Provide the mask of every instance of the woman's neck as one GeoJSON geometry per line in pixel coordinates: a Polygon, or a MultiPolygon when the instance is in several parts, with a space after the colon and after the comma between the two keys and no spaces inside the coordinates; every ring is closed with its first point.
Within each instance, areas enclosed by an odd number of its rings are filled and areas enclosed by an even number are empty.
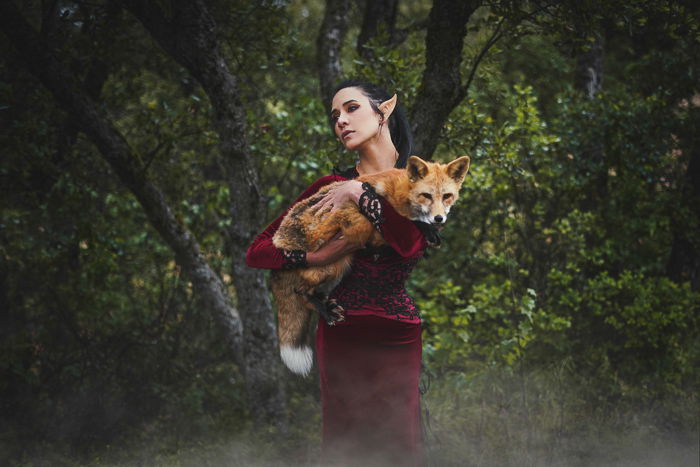
{"type": "Polygon", "coordinates": [[[382,172],[393,168],[398,157],[398,153],[393,143],[388,135],[381,137],[376,141],[370,142],[359,151],[359,161],[356,168],[360,175],[367,175],[382,172]]]}

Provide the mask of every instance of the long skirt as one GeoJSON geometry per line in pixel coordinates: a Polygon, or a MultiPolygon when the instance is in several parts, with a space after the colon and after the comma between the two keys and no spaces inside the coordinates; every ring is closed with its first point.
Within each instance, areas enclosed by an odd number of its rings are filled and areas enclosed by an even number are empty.
{"type": "Polygon", "coordinates": [[[322,439],[321,466],[424,466],[424,460],[420,416],[419,383],[421,355],[421,326],[370,315],[355,315],[349,314],[345,321],[331,327],[323,319],[319,321],[316,340],[322,404],[322,439]]]}

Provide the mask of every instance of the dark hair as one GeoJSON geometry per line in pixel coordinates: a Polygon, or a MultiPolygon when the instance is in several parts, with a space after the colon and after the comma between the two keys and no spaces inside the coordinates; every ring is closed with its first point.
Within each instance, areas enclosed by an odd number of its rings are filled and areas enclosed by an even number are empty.
{"type": "MultiPolygon", "coordinates": [[[[393,112],[388,119],[389,128],[392,141],[398,152],[398,157],[394,167],[398,168],[406,168],[407,160],[413,151],[413,138],[408,120],[402,108],[397,104],[393,112]]],[[[350,79],[343,82],[337,86],[333,94],[334,95],[340,90],[351,87],[356,87],[360,89],[368,99],[373,110],[378,114],[383,116],[378,106],[392,97],[387,91],[379,86],[365,80],[357,79],[350,79]]]]}

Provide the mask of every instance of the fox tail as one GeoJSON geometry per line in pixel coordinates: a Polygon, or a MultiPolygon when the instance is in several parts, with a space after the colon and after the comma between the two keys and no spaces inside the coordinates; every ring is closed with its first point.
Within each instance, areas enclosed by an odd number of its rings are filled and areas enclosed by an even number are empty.
{"type": "Polygon", "coordinates": [[[277,318],[278,337],[281,357],[286,366],[294,373],[304,376],[308,376],[313,364],[313,353],[309,343],[309,329],[313,306],[308,300],[305,294],[300,291],[301,282],[298,275],[295,271],[274,271],[271,278],[271,287],[278,311],[277,318]]]}

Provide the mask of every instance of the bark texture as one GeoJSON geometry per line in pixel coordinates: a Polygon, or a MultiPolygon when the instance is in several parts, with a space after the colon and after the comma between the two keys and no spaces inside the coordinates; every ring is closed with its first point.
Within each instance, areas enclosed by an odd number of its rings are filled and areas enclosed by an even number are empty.
{"type": "Polygon", "coordinates": [[[700,223],[700,109],[692,109],[691,130],[684,137],[684,151],[688,152],[689,157],[684,184],[682,188],[684,201],[683,205],[689,207],[688,218],[680,219],[674,223],[674,233],[671,253],[667,266],[667,272],[674,281],[681,282],[690,282],[692,289],[696,291],[700,290],[700,237],[697,232],[697,227],[700,223]]]}
{"type": "Polygon", "coordinates": [[[462,54],[467,23],[472,14],[480,5],[480,1],[467,1],[435,0],[428,19],[426,43],[426,66],[423,75],[420,89],[411,114],[411,119],[415,143],[415,153],[421,157],[429,159],[435,151],[442,126],[451,112],[466,95],[467,86],[463,86],[460,69],[462,62],[462,54]]]}
{"type": "Polygon", "coordinates": [[[139,19],[163,49],[197,79],[207,94],[214,110],[214,126],[220,138],[220,164],[227,176],[230,192],[230,215],[234,221],[228,231],[233,280],[244,327],[244,370],[250,407],[257,424],[275,423],[283,432],[287,429],[286,412],[286,398],[282,365],[280,361],[273,313],[262,271],[250,268],[245,263],[245,253],[255,233],[262,223],[263,204],[264,200],[259,191],[257,173],[252,163],[246,132],[246,121],[236,78],[230,71],[219,47],[215,21],[201,0],[173,0],[168,15],[162,10],[158,1],[122,0],[125,7],[139,19]]]}
{"type": "Polygon", "coordinates": [[[604,45],[603,36],[598,32],[592,32],[589,36],[593,39],[586,50],[581,51],[576,57],[576,61],[574,83],[575,88],[589,99],[593,99],[602,88],[604,66],[604,45]]]}
{"type": "Polygon", "coordinates": [[[237,311],[233,306],[220,279],[207,263],[196,240],[184,225],[177,220],[162,193],[149,179],[139,156],[133,152],[123,137],[113,126],[110,121],[99,112],[95,103],[72,75],[41,42],[37,34],[12,2],[0,2],[0,23],[7,37],[21,55],[30,71],[47,87],[57,101],[76,119],[80,127],[95,145],[126,187],[131,191],[141,204],[150,222],[175,253],[176,260],[192,283],[195,291],[202,302],[214,315],[217,322],[227,329],[233,356],[242,362],[242,330],[240,318],[237,311]]]}
{"type": "Polygon", "coordinates": [[[397,31],[395,26],[398,6],[398,0],[366,0],[364,16],[362,26],[357,41],[357,49],[360,56],[366,59],[370,59],[374,57],[373,50],[365,46],[367,43],[379,34],[385,33],[387,44],[391,44],[398,42],[397,31]]]}
{"type": "MultiPolygon", "coordinates": [[[[597,94],[602,90],[604,71],[604,38],[601,33],[590,28],[575,27],[579,30],[579,35],[587,45],[586,49],[581,49],[576,56],[576,60],[574,80],[574,88],[585,98],[590,100],[595,99],[597,94]]],[[[591,209],[602,202],[607,196],[607,187],[608,179],[603,138],[602,134],[591,138],[586,145],[581,155],[592,178],[592,185],[589,198],[586,206],[591,209]]],[[[599,125],[594,114],[591,125],[599,125]]]]}
{"type": "Polygon", "coordinates": [[[332,97],[333,92],[341,77],[341,72],[340,56],[345,35],[348,27],[350,2],[339,0],[327,0],[323,21],[317,39],[317,64],[320,81],[320,89],[324,107],[327,107],[332,97]]]}

